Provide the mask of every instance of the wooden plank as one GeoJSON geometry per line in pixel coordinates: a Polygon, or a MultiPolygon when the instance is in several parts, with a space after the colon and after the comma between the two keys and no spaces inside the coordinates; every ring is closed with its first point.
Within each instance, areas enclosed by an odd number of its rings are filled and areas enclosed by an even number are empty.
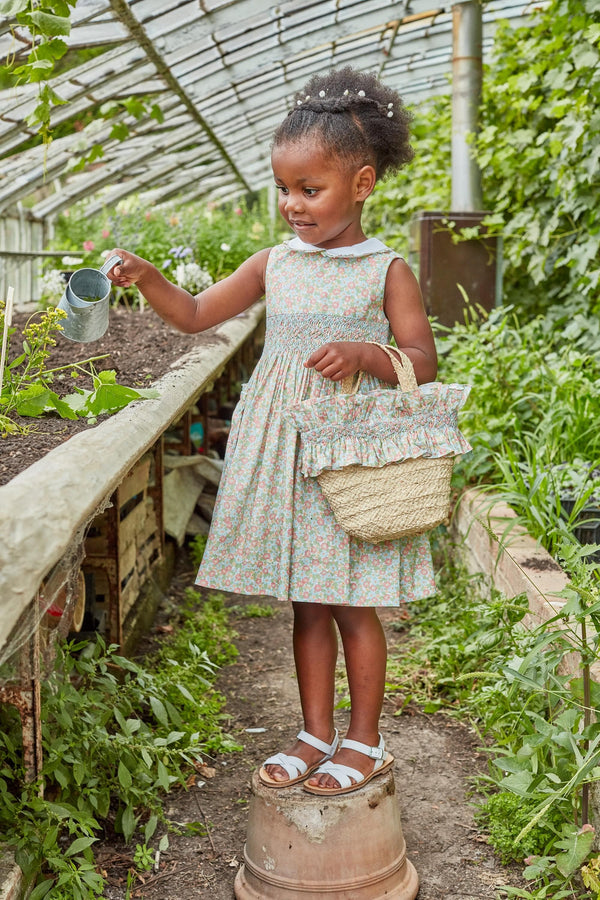
{"type": "Polygon", "coordinates": [[[108,551],[108,539],[106,534],[105,534],[94,537],[87,537],[85,541],[85,553],[86,557],[103,557],[107,555],[108,551]]]}
{"type": "Polygon", "coordinates": [[[121,578],[122,582],[128,578],[136,566],[136,562],[138,553],[138,546],[133,541],[125,550],[121,552],[120,557],[121,578]]]}
{"type": "Polygon", "coordinates": [[[121,612],[123,621],[133,606],[138,597],[141,584],[141,580],[138,574],[134,573],[126,585],[122,590],[121,595],[121,612]]]}
{"type": "Polygon", "coordinates": [[[145,502],[140,502],[120,524],[119,547],[119,552],[123,553],[128,546],[136,543],[136,537],[140,529],[144,527],[144,524],[147,517],[147,507],[145,502]]]}
{"type": "Polygon", "coordinates": [[[142,546],[151,535],[158,534],[158,518],[151,498],[146,498],[147,516],[143,527],[141,528],[138,540],[138,545],[142,546]]]}
{"type": "Polygon", "coordinates": [[[150,457],[144,457],[130,472],[125,478],[119,487],[119,500],[120,506],[124,506],[133,497],[142,492],[146,489],[148,483],[151,461],[150,457]]]}

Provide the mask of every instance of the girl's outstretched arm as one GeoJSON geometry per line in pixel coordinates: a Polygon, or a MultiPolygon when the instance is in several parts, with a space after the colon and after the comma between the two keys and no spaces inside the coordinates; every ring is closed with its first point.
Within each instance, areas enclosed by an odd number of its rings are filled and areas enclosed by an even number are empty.
{"type": "MultiPolygon", "coordinates": [[[[437,356],[431,327],[424,309],[421,293],[417,280],[407,264],[402,259],[395,259],[388,269],[384,301],[384,309],[397,345],[412,361],[418,383],[433,381],[437,373],[437,356]]],[[[365,342],[332,342],[316,349],[304,364],[308,367],[313,367],[325,377],[338,381],[361,370],[369,373],[391,384],[396,384],[397,380],[392,364],[387,355],[380,348],[365,342]]]]}
{"type": "Polygon", "coordinates": [[[265,291],[265,271],[269,252],[268,248],[258,252],[245,261],[234,273],[195,296],[171,282],[154,266],[146,260],[127,251],[116,248],[110,252],[123,258],[123,263],[114,267],[107,275],[116,286],[127,287],[135,284],[148,302],[162,319],[182,332],[191,333],[200,332],[225,321],[242,312],[263,296],[265,291]]]}

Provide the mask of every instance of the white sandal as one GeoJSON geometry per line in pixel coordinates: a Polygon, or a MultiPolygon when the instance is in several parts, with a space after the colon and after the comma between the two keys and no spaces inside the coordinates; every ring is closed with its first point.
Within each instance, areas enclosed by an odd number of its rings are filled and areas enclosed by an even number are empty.
{"type": "Polygon", "coordinates": [[[317,768],[332,757],[337,750],[339,738],[337,728],[332,743],[328,744],[303,730],[298,733],[297,738],[307,744],[321,751],[325,755],[322,759],[309,767],[301,758],[283,753],[279,753],[267,759],[258,772],[260,781],[266,786],[278,788],[291,786],[300,782],[311,775],[317,768]],[[277,765],[284,769],[289,776],[288,780],[280,781],[273,779],[265,769],[266,765],[277,765]]]}
{"type": "Polygon", "coordinates": [[[332,796],[351,792],[364,786],[373,778],[382,774],[390,769],[394,762],[394,758],[390,753],[386,752],[383,737],[379,733],[379,743],[377,747],[372,747],[360,742],[349,739],[343,739],[340,747],[354,750],[375,760],[373,771],[365,776],[362,772],[349,766],[328,761],[318,766],[313,774],[326,774],[332,776],[338,783],[340,787],[328,788],[307,784],[305,779],[303,786],[305,790],[313,794],[332,796]]]}

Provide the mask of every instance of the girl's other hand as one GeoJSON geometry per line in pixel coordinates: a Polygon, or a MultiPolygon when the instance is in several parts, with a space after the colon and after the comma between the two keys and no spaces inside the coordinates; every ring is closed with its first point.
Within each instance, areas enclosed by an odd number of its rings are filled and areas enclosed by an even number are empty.
{"type": "Polygon", "coordinates": [[[110,256],[117,255],[122,258],[123,262],[115,266],[107,273],[107,277],[116,285],[125,288],[138,283],[154,269],[154,266],[146,260],[127,251],[117,248],[110,251],[110,256]]]}
{"type": "Polygon", "coordinates": [[[326,378],[338,381],[355,374],[361,367],[361,352],[364,345],[359,342],[333,342],[323,345],[314,352],[303,365],[308,368],[313,368],[326,378]]]}

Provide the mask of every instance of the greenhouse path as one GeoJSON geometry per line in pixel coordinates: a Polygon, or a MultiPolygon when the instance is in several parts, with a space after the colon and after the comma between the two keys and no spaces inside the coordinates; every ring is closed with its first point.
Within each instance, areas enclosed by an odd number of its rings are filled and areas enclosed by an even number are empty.
{"type": "MultiPolygon", "coordinates": [[[[170,795],[166,802],[166,813],[177,823],[201,822],[208,827],[208,835],[171,835],[169,850],[162,856],[158,872],[144,875],[145,885],[138,881],[130,896],[147,900],[191,900],[197,898],[232,900],[234,879],[242,858],[252,771],[269,755],[284,747],[300,727],[296,684],[291,653],[291,608],[275,603],[275,616],[257,618],[233,617],[239,655],[235,663],[222,671],[217,687],[227,696],[228,730],[244,747],[243,751],[211,762],[206,772],[189,791],[170,795]]],[[[421,884],[417,900],[494,900],[499,885],[518,882],[518,875],[500,866],[474,824],[469,778],[485,768],[485,759],[468,727],[440,715],[427,716],[416,710],[394,717],[395,705],[390,698],[385,703],[381,726],[387,745],[396,758],[395,778],[408,854],[419,873],[421,884]]],[[[126,876],[133,849],[105,846],[98,855],[108,876],[107,900],[125,900],[126,876]]],[[[391,653],[398,652],[401,636],[391,627],[399,615],[390,609],[382,613],[391,653]]],[[[336,712],[338,726],[343,734],[349,717],[346,710],[336,712]]],[[[230,602],[241,608],[251,600],[235,597],[230,602]]]]}

